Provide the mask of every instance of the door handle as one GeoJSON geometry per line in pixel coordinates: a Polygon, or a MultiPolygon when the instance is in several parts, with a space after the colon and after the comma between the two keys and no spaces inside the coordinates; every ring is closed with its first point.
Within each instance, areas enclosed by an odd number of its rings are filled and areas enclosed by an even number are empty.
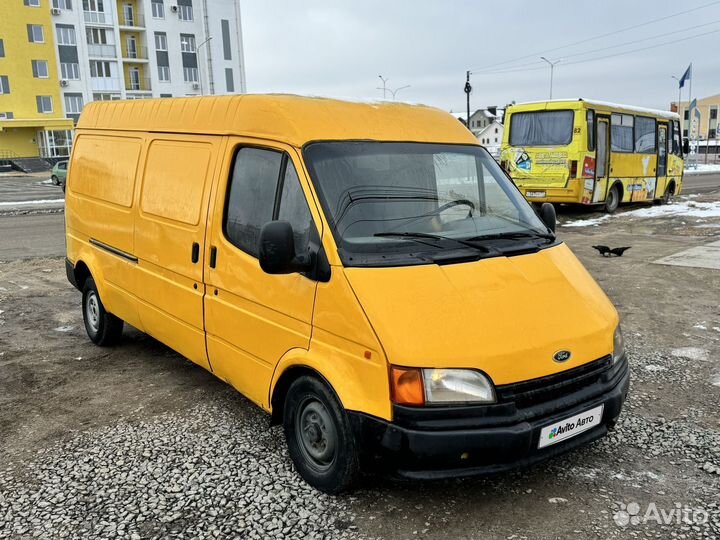
{"type": "Polygon", "coordinates": [[[193,264],[197,263],[199,260],[199,256],[200,248],[199,243],[195,242],[192,245],[192,252],[191,259],[193,264]]]}
{"type": "Polygon", "coordinates": [[[217,248],[214,246],[211,247],[210,256],[210,260],[209,264],[210,268],[215,268],[216,266],[217,252],[217,248]]]}

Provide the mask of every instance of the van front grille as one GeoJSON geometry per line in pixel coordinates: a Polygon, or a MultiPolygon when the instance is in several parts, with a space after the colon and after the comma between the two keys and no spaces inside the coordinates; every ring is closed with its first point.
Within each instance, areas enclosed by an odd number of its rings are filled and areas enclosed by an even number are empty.
{"type": "Polygon", "coordinates": [[[517,408],[521,409],[565,396],[600,381],[602,375],[610,369],[612,362],[611,354],[599,359],[566,371],[543,377],[517,383],[502,385],[496,387],[498,402],[514,402],[517,408]]]}

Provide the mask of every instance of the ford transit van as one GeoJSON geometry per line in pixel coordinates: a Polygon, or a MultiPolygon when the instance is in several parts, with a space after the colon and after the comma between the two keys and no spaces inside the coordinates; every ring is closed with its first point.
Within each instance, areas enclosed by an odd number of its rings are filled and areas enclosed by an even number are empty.
{"type": "Polygon", "coordinates": [[[124,323],[150,335],[228,383],[269,414],[270,422],[283,425],[291,458],[301,476],[314,487],[332,493],[349,488],[362,470],[383,470],[411,478],[436,478],[493,473],[536,463],[603,437],[618,417],[630,381],[616,309],[566,245],[554,235],[555,213],[548,204],[537,215],[490,155],[464,126],[450,115],[430,107],[399,104],[365,104],[281,95],[232,96],[89,103],[77,126],[66,188],[67,279],[82,292],[82,311],[89,339],[102,347],[119,343],[124,323]]]}

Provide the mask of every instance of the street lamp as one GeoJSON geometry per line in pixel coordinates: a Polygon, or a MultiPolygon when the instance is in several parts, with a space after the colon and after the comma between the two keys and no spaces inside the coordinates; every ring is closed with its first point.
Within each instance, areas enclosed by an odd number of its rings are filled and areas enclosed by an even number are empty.
{"type": "Polygon", "coordinates": [[[394,90],[391,88],[387,87],[377,88],[379,90],[383,90],[385,96],[385,92],[390,92],[393,100],[397,99],[396,98],[396,94],[401,90],[406,89],[411,87],[411,85],[405,85],[407,86],[400,87],[394,90]]]}
{"type": "Polygon", "coordinates": [[[383,100],[387,99],[386,98],[387,85],[386,84],[389,79],[385,78],[381,75],[378,75],[378,76],[381,80],[383,84],[383,87],[381,88],[383,91],[383,100]]]}
{"type": "Polygon", "coordinates": [[[196,56],[198,60],[198,72],[201,96],[204,96],[202,77],[202,73],[200,67],[201,64],[200,59],[200,48],[207,44],[212,38],[212,36],[210,36],[196,47],[196,56]]]}
{"type": "Polygon", "coordinates": [[[678,83],[678,89],[679,87],[678,93],[677,112],[680,113],[682,87],[680,86],[681,80],[681,79],[673,75],[671,75],[671,79],[672,78],[679,82],[678,83]]]}
{"type": "Polygon", "coordinates": [[[552,99],[553,89],[553,78],[554,66],[560,62],[561,60],[559,59],[554,62],[552,62],[543,56],[539,57],[550,65],[550,97],[548,98],[552,99]]]}

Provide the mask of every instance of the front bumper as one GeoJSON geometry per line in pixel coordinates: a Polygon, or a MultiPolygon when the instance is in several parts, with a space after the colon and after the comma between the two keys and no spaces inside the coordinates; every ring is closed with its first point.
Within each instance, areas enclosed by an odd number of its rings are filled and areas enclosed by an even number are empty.
{"type": "MultiPolygon", "coordinates": [[[[552,380],[548,381],[549,390],[557,396],[530,404],[524,403],[518,394],[515,400],[484,406],[428,408],[394,406],[394,422],[389,422],[357,412],[349,413],[361,459],[364,468],[389,470],[407,478],[433,479],[492,474],[531,465],[548,459],[603,437],[619,415],[629,387],[629,367],[626,359],[622,358],[617,365],[591,376],[586,373],[584,377],[588,384],[578,387],[577,383],[560,385],[552,380]],[[543,427],[600,405],[604,405],[603,416],[600,424],[573,437],[538,450],[539,435],[543,427]]],[[[535,395],[548,391],[535,389],[535,395]]]]}

